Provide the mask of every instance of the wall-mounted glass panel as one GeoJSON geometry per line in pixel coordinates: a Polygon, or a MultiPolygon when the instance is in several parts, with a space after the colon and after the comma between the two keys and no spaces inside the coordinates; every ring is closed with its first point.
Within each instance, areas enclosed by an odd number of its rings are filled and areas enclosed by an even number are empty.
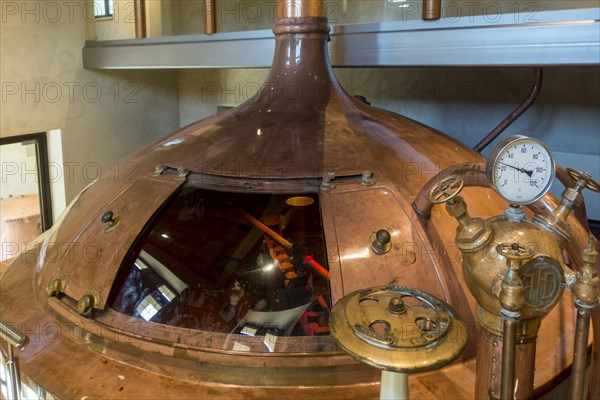
{"type": "MultiPolygon", "coordinates": [[[[505,1],[485,0],[479,1],[443,0],[441,8],[442,21],[455,22],[461,17],[468,18],[482,16],[491,24],[498,22],[501,16],[515,14],[514,23],[536,23],[536,14],[543,11],[588,8],[596,8],[599,4],[594,0],[550,1],[546,0],[529,1],[525,0],[505,1]]],[[[327,0],[327,16],[331,25],[386,22],[391,21],[410,21],[422,19],[423,4],[422,0],[327,0]]],[[[177,35],[202,34],[204,27],[204,2],[195,0],[162,0],[160,7],[154,5],[154,17],[148,21],[150,37],[177,35]],[[160,12],[160,18],[155,17],[160,12]]],[[[217,32],[229,32],[268,29],[273,27],[276,17],[276,0],[257,1],[253,0],[218,0],[216,4],[217,32]]]]}
{"type": "Polygon", "coordinates": [[[115,281],[108,304],[115,311],[151,322],[204,331],[271,338],[263,341],[265,346],[282,336],[309,336],[328,335],[328,316],[331,303],[324,240],[318,197],[314,194],[247,194],[220,192],[186,186],[148,226],[126,259],[115,281]]]}

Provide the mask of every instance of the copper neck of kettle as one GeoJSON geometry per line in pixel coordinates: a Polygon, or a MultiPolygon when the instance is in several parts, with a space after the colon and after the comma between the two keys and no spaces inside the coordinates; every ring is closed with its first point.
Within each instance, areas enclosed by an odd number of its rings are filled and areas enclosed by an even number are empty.
{"type": "Polygon", "coordinates": [[[325,0],[278,0],[277,5],[277,19],[282,19],[305,18],[309,17],[326,18],[326,4],[325,0]]]}

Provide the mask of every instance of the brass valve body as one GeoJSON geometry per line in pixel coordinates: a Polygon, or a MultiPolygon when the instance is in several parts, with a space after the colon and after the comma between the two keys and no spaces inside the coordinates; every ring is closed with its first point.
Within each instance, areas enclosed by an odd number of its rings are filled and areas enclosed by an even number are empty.
{"type": "Polygon", "coordinates": [[[523,264],[520,275],[525,289],[506,288],[505,305],[511,304],[520,309],[521,315],[519,324],[523,326],[518,331],[519,341],[534,337],[541,322],[533,320],[545,316],[559,300],[562,293],[565,278],[562,266],[562,251],[556,241],[554,235],[530,221],[510,222],[503,216],[492,218],[485,223],[491,230],[491,240],[477,251],[471,252],[463,252],[463,274],[470,291],[479,305],[482,325],[491,333],[498,335],[502,333],[501,311],[503,307],[498,296],[502,288],[502,282],[509,270],[505,258],[497,253],[496,248],[499,244],[519,242],[533,251],[534,256],[523,264]],[[525,304],[516,304],[515,300],[520,296],[514,290],[524,290],[525,304]]]}

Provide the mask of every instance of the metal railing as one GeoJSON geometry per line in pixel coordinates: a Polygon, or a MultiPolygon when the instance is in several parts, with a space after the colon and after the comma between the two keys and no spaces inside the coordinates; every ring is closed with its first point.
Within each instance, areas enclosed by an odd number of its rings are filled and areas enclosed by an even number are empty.
{"type": "Polygon", "coordinates": [[[21,398],[21,387],[20,372],[18,358],[14,353],[14,349],[21,349],[28,343],[28,337],[11,325],[5,322],[0,320],[0,338],[7,343],[7,350],[0,346],[0,351],[5,362],[7,374],[7,391],[9,399],[20,400],[21,398]]]}

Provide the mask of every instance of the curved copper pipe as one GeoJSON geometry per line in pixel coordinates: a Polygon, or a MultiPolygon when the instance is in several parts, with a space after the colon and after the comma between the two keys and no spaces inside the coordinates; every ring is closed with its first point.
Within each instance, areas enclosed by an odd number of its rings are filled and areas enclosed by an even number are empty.
{"type": "Polygon", "coordinates": [[[474,150],[480,152],[486,147],[506,129],[532,105],[536,99],[542,87],[543,75],[543,68],[537,66],[535,70],[533,84],[530,93],[526,99],[507,117],[483,139],[474,147],[474,150]]]}
{"type": "Polygon", "coordinates": [[[439,180],[450,175],[458,175],[462,177],[464,181],[464,187],[470,187],[475,186],[487,188],[491,187],[486,175],[486,163],[465,163],[452,166],[442,171],[426,183],[416,197],[413,203],[413,208],[421,219],[429,219],[433,205],[429,200],[428,193],[439,180]]]}
{"type": "MultiPolygon", "coordinates": [[[[428,194],[432,187],[441,179],[448,176],[456,174],[462,177],[464,181],[464,187],[477,187],[492,188],[486,174],[486,163],[466,163],[452,166],[440,172],[425,185],[418,194],[413,202],[413,208],[421,219],[429,219],[433,204],[429,201],[428,194]]],[[[587,218],[587,212],[584,203],[574,208],[574,214],[579,223],[589,232],[589,224],[587,218]]],[[[555,176],[565,187],[573,187],[575,183],[561,166],[557,165],[555,176]]],[[[527,206],[537,213],[548,212],[552,211],[548,203],[539,201],[527,206]]]]}

